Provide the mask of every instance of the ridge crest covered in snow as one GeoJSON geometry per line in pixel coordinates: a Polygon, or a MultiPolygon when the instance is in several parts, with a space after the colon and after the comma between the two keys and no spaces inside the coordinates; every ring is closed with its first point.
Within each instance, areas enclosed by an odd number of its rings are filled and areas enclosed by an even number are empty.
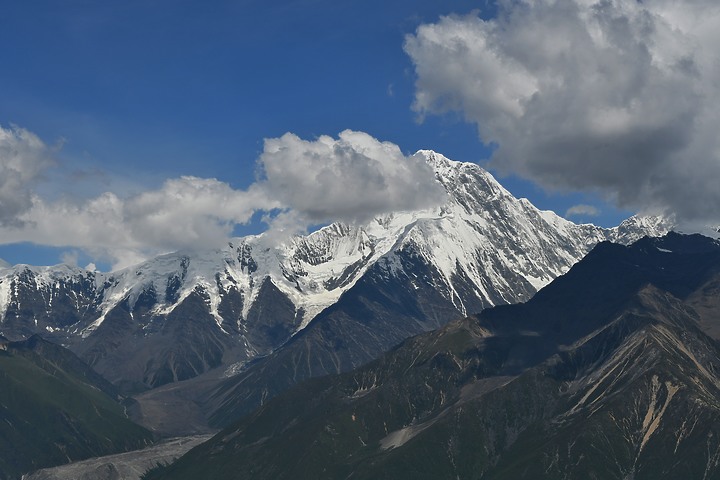
{"type": "Polygon", "coordinates": [[[401,255],[412,255],[440,274],[428,280],[448,297],[459,313],[471,313],[477,306],[522,301],[568,269],[596,244],[606,240],[629,243],[645,235],[658,236],[668,232],[670,223],[659,217],[632,217],[613,229],[574,224],[550,211],[540,211],[525,199],[517,199],[477,164],[455,162],[431,150],[417,152],[434,170],[437,179],[449,194],[444,205],[417,211],[388,213],[363,225],[331,224],[305,236],[296,236],[277,246],[264,234],[233,239],[222,249],[203,252],[179,252],[162,255],[126,269],[108,273],[94,272],[64,265],[41,267],[0,265],[0,333],[7,333],[9,322],[31,314],[35,326],[22,324],[21,332],[39,330],[71,337],[90,337],[120,305],[134,319],[141,310],[148,325],[158,318],[165,318],[194,294],[200,294],[207,311],[222,332],[245,334],[249,358],[259,352],[248,339],[249,323],[262,292],[269,288],[268,282],[287,298],[295,312],[290,335],[302,330],[318,313],[332,305],[375,264],[389,275],[411,275],[399,260],[401,255]],[[60,322],[52,310],[61,297],[73,314],[60,322]]]}

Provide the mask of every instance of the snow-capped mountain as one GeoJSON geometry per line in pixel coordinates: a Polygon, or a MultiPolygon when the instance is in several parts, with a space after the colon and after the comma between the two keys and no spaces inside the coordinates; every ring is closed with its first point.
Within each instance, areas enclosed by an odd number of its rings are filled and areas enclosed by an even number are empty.
{"type": "Polygon", "coordinates": [[[132,380],[128,388],[140,388],[188,378],[222,364],[241,363],[272,352],[304,328],[323,310],[336,303],[342,294],[354,286],[370,269],[389,278],[405,278],[402,289],[419,290],[421,284],[432,286],[451,306],[423,329],[430,329],[451,319],[455,315],[472,313],[488,306],[527,300],[540,288],[564,272],[601,240],[629,243],[645,235],[657,236],[666,233],[670,226],[660,217],[631,218],[615,229],[573,224],[551,212],[538,210],[528,200],[515,198],[489,174],[475,164],[452,161],[432,151],[418,152],[431,166],[449,195],[446,204],[432,209],[388,214],[363,225],[334,224],[278,245],[263,235],[233,239],[224,249],[202,252],[179,252],[163,255],[124,270],[102,274],[68,266],[36,267],[21,265],[0,267],[0,333],[15,340],[39,332],[71,348],[116,382],[132,380]],[[426,276],[417,276],[418,268],[408,268],[408,259],[423,266],[426,276]]]}
{"type": "Polygon", "coordinates": [[[152,478],[180,480],[204,477],[271,479],[351,478],[356,479],[595,479],[720,478],[720,346],[720,303],[716,297],[720,280],[720,242],[700,235],[686,236],[672,233],[662,238],[644,238],[628,247],[605,242],[526,303],[485,310],[479,314],[450,322],[442,328],[407,340],[377,360],[344,375],[330,375],[302,385],[227,426],[216,436],[152,478]]]}

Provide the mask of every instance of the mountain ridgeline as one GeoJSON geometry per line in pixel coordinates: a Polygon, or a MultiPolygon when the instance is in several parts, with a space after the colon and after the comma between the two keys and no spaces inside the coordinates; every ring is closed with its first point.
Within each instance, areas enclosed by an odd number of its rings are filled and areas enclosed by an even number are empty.
{"type": "MultiPolygon", "coordinates": [[[[574,224],[550,212],[540,211],[524,199],[516,199],[478,165],[451,161],[432,151],[417,152],[430,164],[449,195],[445,204],[426,210],[388,214],[363,225],[334,224],[277,246],[263,235],[234,239],[224,249],[201,252],[179,252],[161,256],[123,270],[105,274],[62,265],[54,267],[0,266],[0,333],[15,341],[37,334],[71,349],[124,392],[136,392],[195,377],[209,371],[243,372],[254,360],[286,352],[264,363],[263,370],[283,372],[276,385],[259,380],[253,388],[266,398],[302,379],[350,369],[369,361],[408,336],[440,327],[450,320],[495,305],[524,301],[579,260],[598,242],[608,240],[627,243],[646,235],[664,234],[670,227],[659,217],[633,217],[614,229],[574,224]]],[[[236,386],[227,385],[215,393],[213,408],[223,408],[216,416],[218,423],[259,403],[262,398],[242,392],[227,396],[236,386]],[[247,396],[243,407],[236,399],[247,396]]]]}
{"type": "Polygon", "coordinates": [[[630,246],[602,243],[563,276],[552,282],[526,303],[491,308],[407,340],[378,359],[354,371],[307,381],[266,402],[261,408],[231,425],[172,465],[154,473],[150,479],[228,478],[279,479],[454,479],[467,480],[600,478],[605,479],[720,478],[720,242],[707,237],[670,234],[662,238],[644,238],[630,246]]]}

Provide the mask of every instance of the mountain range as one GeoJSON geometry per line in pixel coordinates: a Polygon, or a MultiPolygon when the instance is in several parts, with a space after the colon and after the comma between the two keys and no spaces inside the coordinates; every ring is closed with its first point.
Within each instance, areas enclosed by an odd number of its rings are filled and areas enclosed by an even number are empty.
{"type": "Polygon", "coordinates": [[[475,164],[455,162],[431,151],[419,151],[449,195],[445,204],[421,211],[388,214],[363,225],[332,224],[310,234],[279,243],[264,235],[233,239],[223,249],[200,252],[179,252],[163,255],[121,271],[102,273],[64,265],[52,267],[15,266],[0,269],[0,333],[15,341],[37,334],[68,347],[125,392],[136,392],[195,377],[211,370],[223,370],[227,376],[241,371],[254,360],[274,354],[293,339],[295,361],[305,363],[307,348],[315,350],[309,364],[290,381],[349,369],[372,359],[406,337],[441,326],[451,319],[491,306],[527,300],[540,288],[564,272],[601,240],[627,243],[645,235],[665,234],[670,225],[660,217],[633,217],[612,229],[573,223],[512,196],[490,174],[475,164]],[[341,306],[340,298],[353,297],[365,310],[341,306]]]}
{"type": "Polygon", "coordinates": [[[309,378],[350,370],[373,360],[406,338],[444,326],[448,321],[491,306],[521,302],[568,269],[600,241],[630,242],[642,236],[664,234],[671,225],[660,217],[633,217],[612,229],[575,224],[512,196],[487,172],[475,164],[455,162],[429,150],[416,153],[431,166],[448,195],[445,204],[425,210],[387,214],[362,225],[333,224],[283,242],[263,235],[233,239],[220,250],[174,252],[119,271],[103,273],[65,265],[39,267],[24,265],[0,266],[0,333],[14,342],[38,336],[65,346],[125,394],[135,394],[137,401],[127,412],[134,419],[160,435],[196,434],[227,425],[290,387],[309,378]]]}
{"type": "Polygon", "coordinates": [[[373,362],[351,372],[307,381],[277,396],[251,414],[234,423],[172,465],[154,472],[149,478],[357,479],[570,479],[581,478],[628,479],[682,478],[703,479],[720,478],[720,242],[700,235],[686,236],[672,233],[662,238],[644,238],[629,246],[602,242],[574,267],[524,303],[485,309],[479,314],[452,321],[440,329],[411,338],[373,362]]]}

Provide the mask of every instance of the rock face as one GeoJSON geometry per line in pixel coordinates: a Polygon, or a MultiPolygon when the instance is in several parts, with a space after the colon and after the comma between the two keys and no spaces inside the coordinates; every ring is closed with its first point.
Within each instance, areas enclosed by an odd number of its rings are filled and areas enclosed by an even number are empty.
{"type": "Polygon", "coordinates": [[[495,307],[410,339],[377,360],[352,372],[308,381],[272,399],[255,412],[232,425],[151,479],[228,478],[478,479],[671,478],[719,478],[720,472],[720,368],[719,327],[720,243],[706,237],[671,234],[661,239],[643,239],[629,247],[604,243],[525,304],[495,307]]]}
{"type": "Polygon", "coordinates": [[[323,340],[351,350],[330,369],[327,358],[316,360],[325,366],[319,369],[311,365],[301,376],[348,368],[372,358],[406,336],[437,327],[451,319],[489,306],[527,300],[540,288],[566,270],[601,240],[630,242],[642,236],[664,234],[669,226],[659,218],[632,218],[613,230],[574,224],[550,212],[539,211],[525,199],[516,199],[476,164],[454,162],[434,152],[422,151],[417,153],[435,169],[437,179],[448,191],[447,203],[434,209],[390,214],[363,225],[332,224],[304,237],[296,237],[278,246],[262,235],[235,239],[220,251],[180,252],[161,256],[124,270],[110,273],[91,272],[67,266],[45,267],[17,266],[0,269],[0,333],[15,340],[39,333],[72,349],[104,375],[130,392],[194,377],[215,367],[235,365],[235,371],[251,360],[268,355],[306,331],[326,308],[337,305],[342,295],[355,288],[355,298],[368,308],[360,319],[355,311],[351,322],[366,324],[363,334],[370,337],[368,346],[359,340],[357,328],[327,332],[323,340]],[[405,313],[386,331],[373,329],[399,311],[405,313]]]}

